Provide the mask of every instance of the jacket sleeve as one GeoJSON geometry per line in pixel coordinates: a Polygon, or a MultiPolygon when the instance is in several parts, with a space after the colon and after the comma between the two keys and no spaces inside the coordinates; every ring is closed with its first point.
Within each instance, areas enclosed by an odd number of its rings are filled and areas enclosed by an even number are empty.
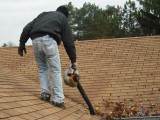
{"type": "Polygon", "coordinates": [[[20,45],[25,45],[25,44],[28,40],[30,36],[30,33],[32,29],[34,23],[36,19],[35,19],[29,23],[24,27],[20,37],[20,45]]]}
{"type": "Polygon", "coordinates": [[[62,40],[66,51],[71,61],[71,63],[75,63],[76,61],[76,51],[73,37],[70,27],[66,18],[63,23],[62,34],[62,40]]]}
{"type": "Polygon", "coordinates": [[[35,22],[37,18],[46,13],[44,12],[43,12],[40,14],[33,20],[24,27],[20,37],[20,45],[25,45],[25,44],[28,40],[30,36],[30,33],[35,22]]]}

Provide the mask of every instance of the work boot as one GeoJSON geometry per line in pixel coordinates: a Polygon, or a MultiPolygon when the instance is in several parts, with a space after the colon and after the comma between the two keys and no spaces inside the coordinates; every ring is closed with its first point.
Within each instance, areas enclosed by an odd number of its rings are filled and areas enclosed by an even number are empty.
{"type": "Polygon", "coordinates": [[[50,97],[51,95],[49,93],[43,92],[42,91],[40,99],[44,101],[50,101],[50,97]]]}
{"type": "Polygon", "coordinates": [[[51,104],[56,107],[63,108],[61,109],[66,109],[64,102],[59,103],[57,102],[52,101],[51,104]]]}

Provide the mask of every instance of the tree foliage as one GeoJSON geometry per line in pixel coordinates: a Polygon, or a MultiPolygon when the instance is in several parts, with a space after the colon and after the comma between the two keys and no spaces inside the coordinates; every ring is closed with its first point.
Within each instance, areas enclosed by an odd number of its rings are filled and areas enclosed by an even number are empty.
{"type": "Polygon", "coordinates": [[[126,2],[124,6],[122,17],[123,17],[123,37],[138,36],[139,32],[140,32],[139,29],[139,25],[137,21],[137,16],[136,18],[137,14],[137,9],[135,5],[135,2],[130,0],[126,2]]]}
{"type": "Polygon", "coordinates": [[[140,4],[142,7],[138,14],[137,18],[139,23],[140,23],[142,32],[142,34],[147,35],[159,35],[160,33],[160,0],[138,0],[140,4]]]}
{"type": "Polygon", "coordinates": [[[2,46],[3,47],[12,47],[16,45],[12,42],[10,41],[9,41],[7,43],[3,43],[2,46]]]}
{"type": "Polygon", "coordinates": [[[147,35],[160,34],[160,29],[159,25],[160,21],[159,22],[160,10],[160,1],[158,0],[137,0],[141,6],[141,8],[137,8],[135,2],[136,1],[129,0],[125,3],[123,8],[119,6],[110,6],[108,5],[103,9],[98,6],[94,4],[88,3],[84,3],[82,7],[81,8],[77,8],[73,6],[71,2],[66,6],[69,8],[70,12],[69,22],[70,22],[73,33],[74,33],[75,39],[81,40],[94,39],[99,39],[123,37],[132,37],[136,36],[147,35]]]}
{"type": "Polygon", "coordinates": [[[116,8],[113,6],[106,6],[106,8],[105,10],[94,4],[88,3],[84,3],[82,8],[79,9],[74,7],[71,2],[67,5],[67,6],[71,12],[70,13],[71,15],[69,19],[74,34],[76,39],[80,40],[91,39],[95,39],[108,38],[117,37],[121,36],[121,33],[119,32],[121,28],[121,9],[120,7],[116,8]]]}

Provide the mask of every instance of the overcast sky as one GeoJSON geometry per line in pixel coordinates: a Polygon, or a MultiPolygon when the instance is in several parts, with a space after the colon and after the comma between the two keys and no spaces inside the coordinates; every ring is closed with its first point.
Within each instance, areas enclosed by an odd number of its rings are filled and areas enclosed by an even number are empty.
{"type": "MultiPolygon", "coordinates": [[[[85,2],[95,3],[95,4],[101,8],[104,8],[108,5],[115,5],[115,6],[119,5],[123,7],[123,6],[127,0],[0,0],[0,45],[1,47],[3,43],[8,43],[9,41],[17,45],[19,44],[19,38],[22,31],[23,27],[40,13],[44,11],[53,11],[57,9],[60,5],[64,5],[70,3],[68,2],[72,2],[73,6],[80,8],[82,7],[85,2]]],[[[27,45],[31,45],[31,40],[29,39],[27,43],[27,45]]]]}

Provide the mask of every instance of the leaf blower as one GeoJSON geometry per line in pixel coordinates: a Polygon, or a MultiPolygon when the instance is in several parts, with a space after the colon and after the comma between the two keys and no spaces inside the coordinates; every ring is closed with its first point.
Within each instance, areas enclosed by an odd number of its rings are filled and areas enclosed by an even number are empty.
{"type": "Polygon", "coordinates": [[[74,70],[71,68],[70,68],[66,70],[64,74],[64,82],[67,86],[72,87],[77,87],[82,96],[86,103],[89,109],[91,115],[95,115],[96,114],[94,109],[89,99],[82,86],[82,84],[81,86],[79,79],[80,81],[80,77],[78,71],[79,70],[74,70]]]}

